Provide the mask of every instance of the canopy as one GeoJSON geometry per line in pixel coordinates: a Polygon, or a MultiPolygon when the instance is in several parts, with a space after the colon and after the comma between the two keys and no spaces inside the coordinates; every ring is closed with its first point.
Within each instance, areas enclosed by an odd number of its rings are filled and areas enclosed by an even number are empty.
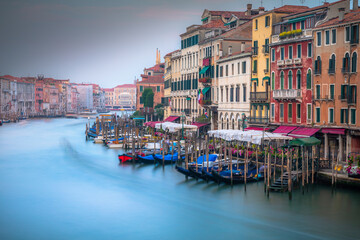
{"type": "Polygon", "coordinates": [[[272,133],[262,131],[248,130],[250,131],[232,130],[213,130],[208,132],[209,136],[214,136],[214,137],[223,139],[227,141],[231,141],[235,140],[239,141],[248,142],[259,145],[263,139],[264,140],[270,141],[273,140],[290,140],[294,138],[288,136],[284,136],[280,134],[272,133]]]}
{"type": "Polygon", "coordinates": [[[298,127],[297,129],[293,131],[289,134],[288,135],[290,136],[302,138],[300,137],[309,137],[313,135],[321,129],[315,128],[310,128],[302,127],[298,127]]]}
{"type": "Polygon", "coordinates": [[[154,128],[156,123],[161,123],[161,121],[148,121],[150,122],[145,122],[144,125],[147,126],[154,128]]]}
{"type": "Polygon", "coordinates": [[[288,23],[293,23],[303,21],[310,17],[315,16],[313,14],[311,15],[309,15],[295,18],[288,20],[288,23]]]}
{"type": "Polygon", "coordinates": [[[202,94],[204,94],[205,95],[207,91],[208,91],[212,88],[209,87],[207,87],[202,90],[202,94]]]}
{"type": "Polygon", "coordinates": [[[209,123],[205,123],[193,122],[191,125],[197,126],[198,128],[211,124],[209,123]]]}
{"type": "Polygon", "coordinates": [[[298,128],[299,127],[293,126],[279,126],[275,131],[274,129],[273,133],[277,133],[286,135],[290,133],[292,131],[298,128]]]}
{"type": "Polygon", "coordinates": [[[307,138],[298,138],[293,140],[289,142],[289,146],[312,146],[321,144],[321,141],[318,139],[314,137],[311,137],[307,138]]]}
{"type": "Polygon", "coordinates": [[[345,129],[343,128],[322,128],[321,131],[323,133],[335,134],[340,135],[345,135],[345,129]]]}
{"type": "Polygon", "coordinates": [[[172,122],[180,118],[179,116],[170,116],[163,121],[165,122],[172,122]]]}
{"type": "Polygon", "coordinates": [[[207,70],[208,70],[210,66],[205,66],[204,68],[200,70],[199,74],[205,74],[207,70]]]}
{"type": "Polygon", "coordinates": [[[196,131],[197,129],[197,127],[193,125],[181,124],[170,122],[164,122],[162,123],[157,123],[155,126],[156,129],[160,129],[162,128],[164,130],[169,130],[169,132],[176,132],[183,129],[181,128],[184,128],[184,130],[196,131]]]}
{"type": "Polygon", "coordinates": [[[247,127],[247,128],[243,130],[247,131],[252,130],[261,131],[265,130],[266,131],[270,129],[271,128],[264,128],[264,129],[260,127],[247,127]]]}

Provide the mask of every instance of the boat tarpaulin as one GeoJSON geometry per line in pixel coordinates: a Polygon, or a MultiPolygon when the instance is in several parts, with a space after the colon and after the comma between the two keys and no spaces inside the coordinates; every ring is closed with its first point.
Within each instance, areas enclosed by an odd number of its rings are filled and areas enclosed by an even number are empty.
{"type": "Polygon", "coordinates": [[[165,122],[172,122],[180,118],[179,116],[170,116],[163,121],[165,122]]]}
{"type": "Polygon", "coordinates": [[[323,133],[333,134],[340,135],[345,135],[345,129],[343,128],[322,128],[321,131],[323,133]]]}
{"type": "Polygon", "coordinates": [[[321,129],[317,128],[310,128],[302,127],[298,127],[297,129],[293,131],[289,134],[288,135],[290,136],[302,138],[307,137],[309,137],[313,135],[321,129]]]}
{"type": "Polygon", "coordinates": [[[318,139],[314,137],[310,137],[306,138],[298,138],[293,140],[289,142],[289,146],[312,146],[321,144],[321,141],[318,139]]]}
{"type": "Polygon", "coordinates": [[[274,129],[273,133],[277,133],[286,135],[287,134],[288,134],[298,128],[299,127],[293,126],[279,126],[275,131],[274,129]]]}

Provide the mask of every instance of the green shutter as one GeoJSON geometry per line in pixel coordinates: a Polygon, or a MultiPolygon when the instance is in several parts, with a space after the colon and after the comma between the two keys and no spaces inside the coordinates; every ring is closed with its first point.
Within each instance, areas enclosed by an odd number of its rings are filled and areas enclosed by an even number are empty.
{"type": "Polygon", "coordinates": [[[311,71],[309,70],[307,74],[307,89],[311,89],[311,71]]]}
{"type": "Polygon", "coordinates": [[[330,117],[329,122],[332,123],[334,122],[334,111],[333,113],[334,110],[333,109],[329,109],[329,113],[330,117]]]}
{"type": "Polygon", "coordinates": [[[301,116],[301,104],[297,104],[297,118],[300,118],[301,116]]]}
{"type": "Polygon", "coordinates": [[[320,108],[316,108],[316,122],[319,123],[320,123],[320,108]]]}
{"type": "Polygon", "coordinates": [[[330,99],[334,99],[334,85],[330,85],[330,99]]]}
{"type": "Polygon", "coordinates": [[[351,109],[351,124],[355,124],[356,122],[356,109],[351,109]]]}
{"type": "Polygon", "coordinates": [[[288,105],[288,118],[292,118],[292,105],[290,102],[288,105]]]}
{"type": "Polygon", "coordinates": [[[341,114],[340,123],[344,123],[344,109],[341,109],[341,114]]]}

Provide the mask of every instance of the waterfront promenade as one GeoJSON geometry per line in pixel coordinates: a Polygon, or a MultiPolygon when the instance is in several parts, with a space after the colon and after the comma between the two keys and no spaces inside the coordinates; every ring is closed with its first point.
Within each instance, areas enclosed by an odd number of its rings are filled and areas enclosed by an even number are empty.
{"type": "Polygon", "coordinates": [[[264,193],[264,185],[260,183],[248,184],[246,193],[242,185],[232,187],[191,180],[186,181],[172,166],[136,165],[119,165],[117,156],[122,150],[109,149],[85,140],[84,129],[87,119],[39,119],[7,124],[0,127],[0,239],[193,239],[220,239],[235,238],[262,239],[357,239],[358,231],[356,226],[359,210],[360,192],[353,190],[339,188],[332,194],[331,187],[321,185],[309,186],[308,192],[303,196],[300,191],[294,191],[292,201],[288,200],[288,194],[272,193],[268,199],[264,193]]]}

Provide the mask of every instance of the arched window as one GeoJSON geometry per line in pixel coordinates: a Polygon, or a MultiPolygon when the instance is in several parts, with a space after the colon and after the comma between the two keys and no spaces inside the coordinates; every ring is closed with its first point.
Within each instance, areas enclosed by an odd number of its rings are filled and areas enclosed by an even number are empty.
{"type": "Polygon", "coordinates": [[[329,69],[328,73],[335,73],[335,54],[332,54],[331,58],[329,60],[329,69]]]}
{"type": "Polygon", "coordinates": [[[349,72],[350,70],[350,57],[349,53],[346,53],[344,58],[343,59],[343,65],[342,72],[349,72]]]}
{"type": "Polygon", "coordinates": [[[272,72],[271,79],[271,86],[272,90],[275,90],[275,74],[276,73],[272,72]]]}
{"type": "Polygon", "coordinates": [[[284,72],[282,71],[280,75],[280,89],[284,89],[284,72]]]}
{"type": "Polygon", "coordinates": [[[310,68],[307,73],[307,79],[306,83],[307,89],[311,89],[312,87],[312,73],[310,68]]]}
{"type": "Polygon", "coordinates": [[[288,74],[288,89],[292,89],[293,81],[293,74],[291,70],[290,70],[288,74]]]}
{"type": "Polygon", "coordinates": [[[296,79],[297,85],[297,89],[301,89],[301,71],[300,68],[297,72],[296,79]]]}
{"type": "Polygon", "coordinates": [[[352,68],[351,68],[353,73],[357,72],[357,54],[355,51],[352,56],[352,62],[351,64],[352,68]]]}

